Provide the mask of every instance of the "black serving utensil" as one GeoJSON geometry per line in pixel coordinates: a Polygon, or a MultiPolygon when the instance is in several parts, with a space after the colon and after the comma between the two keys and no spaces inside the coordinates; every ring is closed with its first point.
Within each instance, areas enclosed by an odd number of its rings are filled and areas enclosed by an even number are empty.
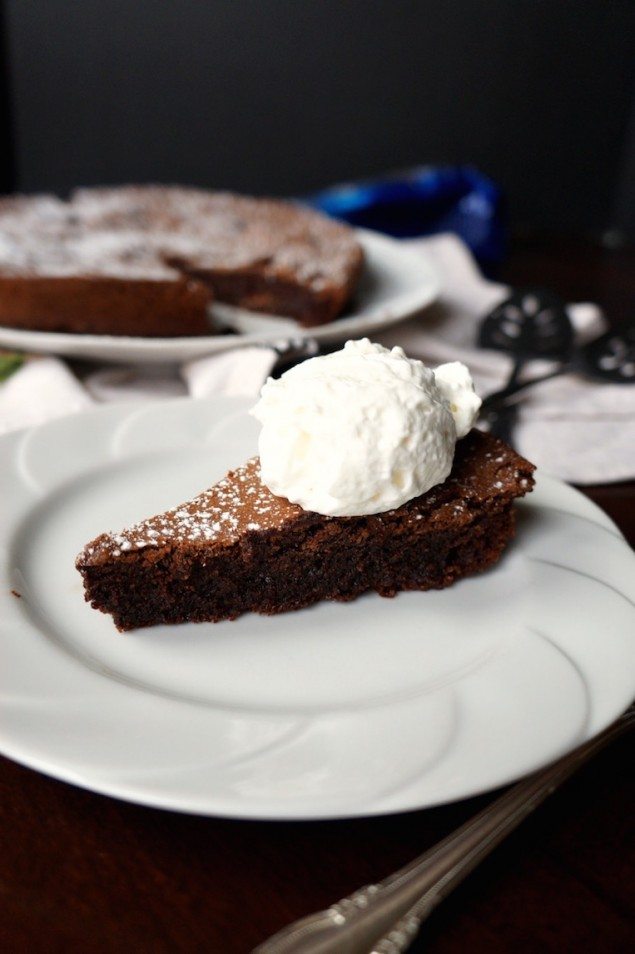
{"type": "Polygon", "coordinates": [[[561,375],[574,372],[589,378],[607,383],[628,384],[635,384],[635,326],[630,326],[623,329],[611,330],[585,344],[573,349],[568,360],[552,371],[522,382],[517,381],[489,395],[484,399],[482,407],[486,410],[501,409],[510,398],[535,385],[561,375]]]}
{"type": "Polygon", "coordinates": [[[515,358],[512,370],[503,390],[507,390],[515,385],[525,364],[530,360],[541,359],[565,361],[569,359],[573,350],[574,332],[563,301],[551,291],[535,288],[519,288],[487,315],[480,326],[478,341],[480,347],[502,351],[515,358]]]}
{"type": "Polygon", "coordinates": [[[483,402],[482,414],[493,433],[510,443],[518,414],[518,403],[511,400],[526,389],[545,381],[567,373],[575,373],[604,383],[635,384],[635,325],[613,329],[582,345],[576,347],[573,341],[573,331],[563,304],[552,293],[535,290],[520,289],[485,318],[478,341],[487,341],[487,346],[507,351],[515,355],[514,367],[504,387],[486,397],[483,402]],[[559,366],[550,372],[519,382],[519,374],[524,364],[523,354],[531,354],[533,350],[532,356],[560,360],[559,366]],[[515,310],[520,299],[521,310],[527,311],[527,293],[535,295],[535,301],[529,302],[535,324],[546,330],[543,336],[532,331],[532,314],[527,327],[515,310]],[[509,342],[509,337],[519,339],[524,331],[529,341],[519,347],[509,342]],[[511,314],[511,321],[523,327],[523,331],[517,334],[509,323],[511,314]],[[543,309],[542,316],[540,310],[534,311],[536,304],[543,309]]]}
{"type": "Polygon", "coordinates": [[[609,331],[585,345],[574,353],[573,370],[579,370],[587,375],[606,382],[622,384],[635,384],[635,324],[625,328],[609,331]]]}
{"type": "Polygon", "coordinates": [[[516,289],[511,295],[488,314],[480,326],[478,346],[502,351],[514,357],[514,365],[507,385],[517,379],[524,364],[529,360],[541,358],[563,360],[569,357],[573,347],[574,332],[563,301],[550,290],[529,287],[516,289]]]}
{"type": "Polygon", "coordinates": [[[537,359],[557,360],[561,362],[570,361],[573,352],[574,332],[563,301],[551,291],[534,287],[516,288],[507,299],[493,309],[482,322],[479,330],[478,343],[480,347],[501,351],[513,357],[514,361],[508,380],[502,389],[483,401],[483,411],[492,433],[510,443],[517,412],[515,405],[505,405],[505,399],[520,388],[519,378],[522,370],[529,361],[537,359]]]}

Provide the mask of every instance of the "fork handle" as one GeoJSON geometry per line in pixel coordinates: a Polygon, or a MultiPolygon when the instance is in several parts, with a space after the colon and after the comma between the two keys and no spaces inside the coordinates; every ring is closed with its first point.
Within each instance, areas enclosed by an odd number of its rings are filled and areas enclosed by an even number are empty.
{"type": "Polygon", "coordinates": [[[485,411],[503,404],[507,401],[508,398],[513,397],[534,386],[562,375],[570,373],[575,367],[572,361],[561,363],[558,367],[553,370],[522,381],[507,382],[502,388],[489,394],[483,399],[481,407],[485,411]]]}
{"type": "Polygon", "coordinates": [[[635,724],[635,706],[631,706],[619,719],[600,734],[545,768],[518,783],[438,844],[378,884],[366,886],[326,910],[309,915],[289,925],[255,949],[252,954],[391,954],[404,952],[415,937],[422,922],[434,909],[492,850],[573,773],[601,749],[635,724]]]}

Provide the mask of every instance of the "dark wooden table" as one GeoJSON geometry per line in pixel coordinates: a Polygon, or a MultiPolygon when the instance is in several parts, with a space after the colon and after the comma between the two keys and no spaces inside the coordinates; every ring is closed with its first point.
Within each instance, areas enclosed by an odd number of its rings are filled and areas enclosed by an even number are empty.
{"type": "MultiPolygon", "coordinates": [[[[245,952],[287,922],[330,903],[366,883],[382,878],[451,831],[490,799],[490,795],[439,808],[385,818],[313,823],[254,823],[200,818],[134,806],[56,782],[7,760],[0,760],[0,948],[12,952],[245,952]]],[[[430,919],[412,950],[430,954],[572,952],[623,952],[634,949],[633,863],[635,859],[634,815],[633,744],[627,736],[594,760],[520,828],[430,919]]],[[[617,322],[633,316],[635,301],[635,254],[622,250],[605,250],[579,239],[519,239],[504,276],[516,282],[541,282],[570,298],[599,300],[617,322]]],[[[634,483],[586,490],[634,540],[634,483]]]]}

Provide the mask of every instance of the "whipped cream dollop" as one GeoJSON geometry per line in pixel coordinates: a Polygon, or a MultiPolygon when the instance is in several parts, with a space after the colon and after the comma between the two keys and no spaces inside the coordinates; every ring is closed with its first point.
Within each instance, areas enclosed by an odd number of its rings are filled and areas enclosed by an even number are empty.
{"type": "Polygon", "coordinates": [[[392,510],[445,480],[451,469],[456,441],[469,432],[481,407],[467,367],[457,361],[432,370],[397,347],[390,350],[364,339],[347,342],[341,351],[302,362],[276,380],[269,378],[262,389],[260,399],[251,412],[262,424],[259,442],[262,481],[275,495],[282,496],[308,510],[331,516],[367,515],[392,510]]]}

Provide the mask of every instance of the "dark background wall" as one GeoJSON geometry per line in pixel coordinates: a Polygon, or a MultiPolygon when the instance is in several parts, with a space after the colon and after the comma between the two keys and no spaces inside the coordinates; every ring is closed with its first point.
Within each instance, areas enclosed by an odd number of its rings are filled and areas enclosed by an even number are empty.
{"type": "Polygon", "coordinates": [[[127,181],[179,181],[260,193],[299,194],[338,181],[421,163],[472,163],[500,182],[508,193],[513,221],[534,226],[592,230],[634,225],[635,121],[635,11],[634,0],[351,0],[27,0],[8,0],[4,6],[15,189],[64,191],[75,185],[127,181]]]}

